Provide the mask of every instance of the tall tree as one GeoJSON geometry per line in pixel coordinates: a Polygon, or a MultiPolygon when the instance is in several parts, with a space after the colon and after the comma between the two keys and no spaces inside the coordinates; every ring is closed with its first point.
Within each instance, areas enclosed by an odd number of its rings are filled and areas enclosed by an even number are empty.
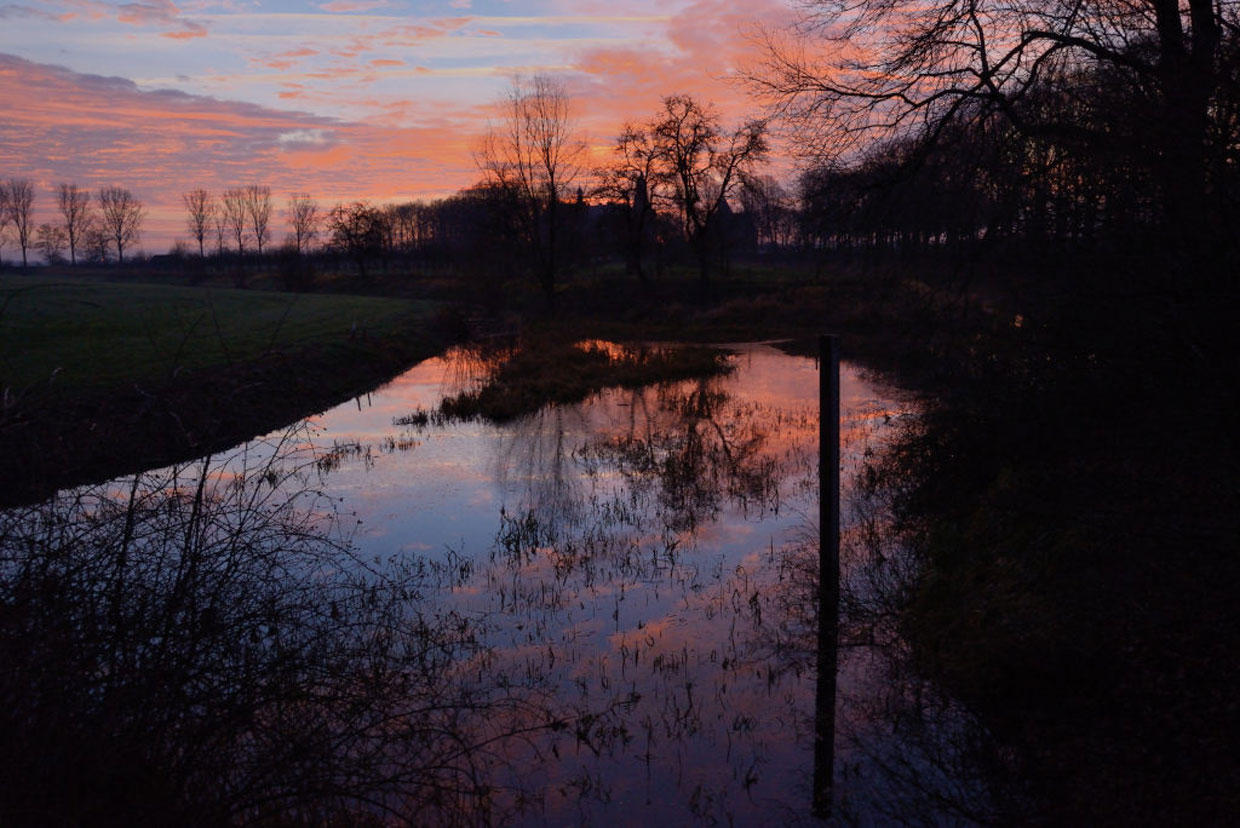
{"type": "Polygon", "coordinates": [[[187,228],[192,236],[198,243],[200,257],[205,257],[205,240],[211,229],[212,222],[215,216],[217,207],[214,199],[206,189],[198,188],[182,194],[182,201],[186,211],[187,228]]]}
{"type": "Polygon", "coordinates": [[[700,278],[703,284],[709,283],[712,247],[722,216],[729,214],[728,201],[743,181],[768,154],[765,122],[752,119],[730,132],[723,131],[714,108],[702,105],[687,95],[674,95],[663,98],[662,109],[649,126],[659,165],[659,175],[680,217],[684,233],[698,258],[700,278]]]}
{"type": "Polygon", "coordinates": [[[99,189],[97,199],[99,204],[101,221],[104,229],[116,249],[118,263],[123,263],[123,255],[126,247],[138,240],[145,211],[142,203],[127,189],[118,186],[99,189]]]}
{"type": "Polygon", "coordinates": [[[33,220],[34,184],[30,179],[13,178],[5,185],[6,193],[4,200],[9,220],[13,225],[22,254],[23,267],[28,266],[27,252],[32,240],[32,235],[35,229],[32,224],[33,220]]]}
{"type": "Polygon", "coordinates": [[[296,249],[299,254],[305,253],[308,247],[312,244],[318,233],[319,209],[317,202],[307,193],[297,193],[290,197],[287,205],[286,214],[291,230],[296,249]]]}
{"type": "Polygon", "coordinates": [[[85,261],[89,263],[105,264],[109,258],[111,243],[107,233],[100,224],[92,222],[83,236],[83,248],[85,261]]]}
{"type": "Polygon", "coordinates": [[[229,230],[227,218],[221,204],[217,203],[212,219],[212,230],[215,243],[215,253],[217,257],[222,257],[227,249],[227,241],[229,230]]]}
{"type": "Polygon", "coordinates": [[[236,242],[238,256],[244,257],[244,244],[248,237],[247,226],[246,191],[242,188],[229,188],[223,194],[221,211],[224,217],[225,223],[236,242]]]}
{"type": "Polygon", "coordinates": [[[269,225],[272,207],[269,187],[256,184],[246,186],[244,193],[244,205],[256,245],[258,255],[262,256],[264,244],[270,239],[270,229],[269,225]]]}
{"type": "Polygon", "coordinates": [[[3,264],[2,250],[6,239],[6,232],[8,225],[11,221],[8,207],[9,199],[8,187],[6,182],[0,180],[0,268],[3,264]]]}
{"type": "Polygon", "coordinates": [[[536,75],[529,83],[515,82],[502,102],[503,116],[500,125],[490,130],[476,158],[488,184],[504,191],[511,199],[517,211],[516,219],[525,245],[533,257],[539,283],[549,306],[554,306],[555,292],[561,267],[564,237],[562,200],[580,173],[584,146],[575,136],[568,95],[563,84],[543,75],[536,75]]]}
{"type": "Polygon", "coordinates": [[[63,262],[63,253],[68,245],[68,239],[67,234],[63,226],[43,222],[37,229],[37,239],[36,243],[39,250],[48,264],[54,264],[63,262]]]}
{"type": "Polygon", "coordinates": [[[650,130],[644,126],[625,124],[614,148],[611,163],[595,173],[600,182],[598,193],[621,205],[623,221],[623,245],[627,271],[645,285],[648,279],[643,264],[645,248],[654,225],[655,215],[649,191],[657,180],[659,156],[655,149],[650,130]]]}
{"type": "Polygon", "coordinates": [[[93,222],[90,206],[90,192],[70,183],[60,183],[57,192],[57,205],[62,217],[71,264],[76,264],[76,250],[84,241],[87,232],[93,222]]]}
{"type": "Polygon", "coordinates": [[[362,200],[348,205],[339,204],[330,211],[327,221],[334,247],[353,258],[358,267],[360,278],[366,279],[366,260],[382,251],[385,239],[386,227],[382,211],[362,200]]]}
{"type": "Polygon", "coordinates": [[[963,0],[807,0],[800,25],[789,36],[769,35],[765,67],[749,79],[787,121],[803,147],[833,157],[854,153],[873,138],[913,137],[932,145],[956,119],[1001,117],[1025,134],[1058,145],[1084,147],[1099,155],[1111,152],[1117,137],[1113,118],[1099,116],[1089,97],[1100,81],[1134,92],[1140,119],[1141,158],[1157,185],[1160,211],[1171,240],[1189,260],[1205,232],[1217,239],[1219,209],[1210,182],[1223,171],[1228,129],[1219,129],[1220,96],[1234,100],[1238,81],[1223,59],[1224,33],[1234,40],[1240,25],[1235,0],[1137,0],[1115,3],[1104,0],[963,0]],[[1039,89],[1061,89],[1086,106],[1038,106],[1039,89]]]}

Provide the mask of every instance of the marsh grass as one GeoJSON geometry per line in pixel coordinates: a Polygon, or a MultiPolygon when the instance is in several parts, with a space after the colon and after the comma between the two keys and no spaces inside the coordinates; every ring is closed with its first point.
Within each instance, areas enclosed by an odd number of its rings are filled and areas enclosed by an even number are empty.
{"type": "Polygon", "coordinates": [[[473,825],[500,821],[487,780],[508,746],[542,730],[574,730],[600,713],[555,702],[536,681],[494,677],[488,670],[487,617],[434,606],[426,597],[470,578],[469,567],[452,558],[363,557],[352,543],[353,527],[314,486],[323,469],[302,428],[233,453],[108,484],[69,491],[35,506],[0,512],[0,700],[0,811],[11,824],[378,825],[401,821],[414,809],[428,824],[473,825]]]}
{"type": "Polygon", "coordinates": [[[529,339],[515,349],[496,355],[481,383],[444,399],[436,412],[446,420],[485,419],[494,422],[505,422],[536,411],[549,403],[577,403],[608,387],[633,388],[685,379],[718,376],[733,371],[721,349],[700,347],[621,346],[597,340],[575,342],[550,337],[529,339]]]}

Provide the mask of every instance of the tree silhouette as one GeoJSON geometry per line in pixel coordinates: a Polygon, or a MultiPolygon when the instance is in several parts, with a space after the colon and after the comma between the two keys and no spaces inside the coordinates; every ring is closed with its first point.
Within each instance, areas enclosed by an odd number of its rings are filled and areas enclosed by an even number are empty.
{"type": "Polygon", "coordinates": [[[253,233],[258,255],[262,256],[264,244],[270,239],[270,230],[269,225],[272,206],[270,196],[270,187],[252,183],[245,188],[243,197],[244,211],[253,233]]]}
{"type": "Polygon", "coordinates": [[[58,186],[57,197],[57,205],[63,219],[63,223],[71,264],[76,264],[76,250],[84,241],[86,233],[94,220],[90,210],[90,191],[79,188],[76,184],[63,183],[58,186]]]}
{"type": "Polygon", "coordinates": [[[869,142],[911,137],[924,147],[934,145],[955,122],[1000,119],[1026,138],[1063,152],[1103,159],[1118,150],[1147,169],[1163,242],[1175,248],[1183,264],[1197,261],[1202,239],[1218,238],[1224,220],[1220,201],[1230,129],[1220,119],[1236,96],[1235,74],[1224,59],[1239,22],[1236,3],[1205,0],[1139,0],[1129,4],[1027,0],[998,5],[981,0],[924,4],[903,0],[812,0],[792,35],[766,34],[766,65],[748,79],[784,119],[802,147],[819,157],[856,159],[869,142]],[[1130,134],[1140,145],[1123,147],[1125,123],[1138,126],[1130,134]],[[1125,112],[1109,105],[1124,96],[1130,105],[1125,112]]]}
{"type": "Polygon", "coordinates": [[[661,112],[650,122],[651,141],[658,159],[659,178],[680,217],[685,236],[693,248],[698,261],[700,280],[705,286],[710,280],[712,246],[716,241],[721,217],[727,214],[727,200],[768,152],[765,123],[755,120],[747,122],[730,133],[723,133],[717,113],[686,95],[673,95],[663,99],[661,112]]]}
{"type": "Polygon", "coordinates": [[[222,202],[222,213],[225,220],[225,224],[236,242],[238,256],[244,257],[244,244],[248,237],[247,224],[246,191],[241,188],[231,188],[224,191],[222,202]]]}
{"type": "Polygon", "coordinates": [[[205,257],[205,241],[211,227],[217,208],[214,199],[206,189],[198,188],[182,194],[182,201],[186,210],[187,228],[192,236],[198,243],[200,257],[205,257]]]}
{"type": "Polygon", "coordinates": [[[1,201],[4,206],[9,222],[13,225],[22,254],[22,264],[24,268],[28,265],[27,251],[32,241],[32,235],[35,229],[33,223],[34,183],[28,179],[11,178],[4,186],[5,196],[1,201]]]}
{"type": "Polygon", "coordinates": [[[36,238],[36,244],[48,265],[63,262],[63,253],[68,245],[67,235],[63,227],[47,223],[41,223],[37,229],[36,238]]]}
{"type": "Polygon", "coordinates": [[[502,103],[503,115],[501,124],[488,133],[475,159],[489,184],[510,195],[516,210],[516,219],[524,245],[533,258],[538,280],[549,306],[553,306],[558,277],[563,265],[562,256],[565,239],[561,202],[580,173],[584,147],[574,135],[568,95],[563,84],[538,74],[529,83],[515,82],[502,103]]]}
{"type": "Polygon", "coordinates": [[[657,180],[659,156],[654,147],[651,134],[645,127],[627,123],[623,128],[614,148],[612,162],[597,172],[600,182],[598,193],[622,206],[623,229],[622,238],[626,269],[644,285],[649,281],[643,265],[645,249],[654,229],[655,217],[650,190],[657,180]]]}
{"type": "Polygon", "coordinates": [[[287,205],[286,214],[292,233],[291,235],[298,253],[303,254],[318,235],[319,213],[318,203],[307,193],[297,193],[290,197],[287,205]]]}
{"type": "Polygon", "coordinates": [[[124,249],[139,238],[141,226],[145,213],[142,203],[127,189],[119,187],[107,187],[99,190],[97,196],[99,204],[102,226],[116,248],[118,263],[123,263],[124,249]]]}
{"type": "Polygon", "coordinates": [[[330,211],[327,222],[333,246],[353,259],[362,278],[366,278],[366,263],[368,259],[382,251],[385,234],[385,224],[380,210],[362,200],[348,205],[338,205],[330,211]]]}

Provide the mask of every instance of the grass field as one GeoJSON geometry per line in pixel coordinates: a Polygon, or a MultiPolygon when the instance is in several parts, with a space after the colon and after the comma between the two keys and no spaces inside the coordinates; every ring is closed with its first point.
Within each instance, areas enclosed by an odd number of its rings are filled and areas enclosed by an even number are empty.
{"type": "Polygon", "coordinates": [[[400,335],[413,326],[424,326],[434,307],[428,303],[400,299],[107,282],[33,276],[0,275],[0,384],[11,396],[52,383],[62,389],[96,390],[133,382],[171,380],[187,371],[238,364],[273,353],[291,353],[306,346],[343,347],[364,337],[380,339],[400,335]]]}

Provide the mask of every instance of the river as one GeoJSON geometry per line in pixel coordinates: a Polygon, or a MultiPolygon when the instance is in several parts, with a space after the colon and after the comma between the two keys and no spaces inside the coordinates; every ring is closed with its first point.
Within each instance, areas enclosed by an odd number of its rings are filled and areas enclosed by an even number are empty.
{"type": "MultiPolygon", "coordinates": [[[[580,404],[551,406],[507,424],[444,421],[431,415],[440,399],[483,380],[490,363],[485,352],[459,348],[418,365],[372,393],[216,457],[72,492],[3,516],[5,598],[12,607],[6,641],[30,640],[5,688],[15,695],[51,696],[9,738],[8,750],[48,750],[35,731],[69,720],[65,741],[84,739],[73,727],[122,733],[99,747],[151,764],[169,808],[216,788],[199,807],[223,820],[255,822],[280,813],[386,824],[811,825],[816,666],[817,364],[761,343],[731,346],[734,371],[722,377],[603,392],[580,404]]],[[[970,824],[986,815],[985,780],[964,760],[973,725],[965,713],[909,670],[906,650],[882,606],[906,576],[881,538],[881,504],[852,485],[911,406],[850,364],[841,370],[845,602],[833,821],[850,824],[970,824]]]]}

